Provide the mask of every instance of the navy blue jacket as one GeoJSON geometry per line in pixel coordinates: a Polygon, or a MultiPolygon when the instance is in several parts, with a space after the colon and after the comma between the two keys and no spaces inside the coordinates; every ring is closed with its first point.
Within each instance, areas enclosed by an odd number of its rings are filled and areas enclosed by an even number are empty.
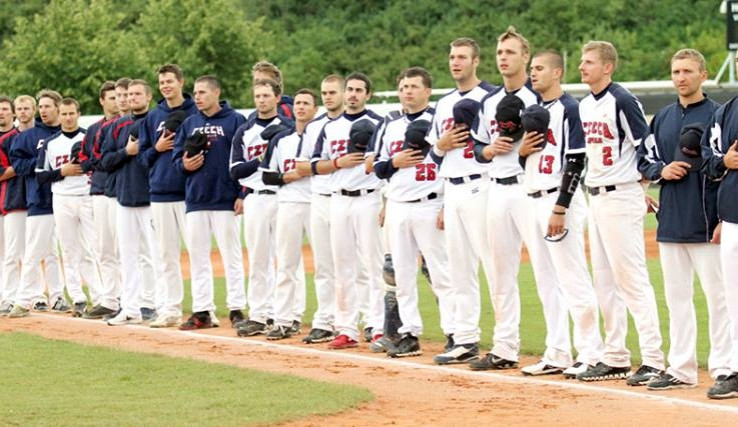
{"type": "MultiPolygon", "coordinates": [[[[100,170],[99,165],[101,154],[101,145],[106,128],[115,121],[118,117],[108,120],[103,118],[88,127],[82,142],[82,150],[79,155],[80,163],[84,172],[91,173],[91,182],[90,195],[100,195],[105,194],[106,186],[109,176],[107,172],[100,170]]],[[[111,197],[116,197],[113,191],[111,197]]]]}
{"type": "MultiPolygon", "coordinates": [[[[16,176],[7,180],[0,182],[0,212],[3,216],[12,211],[26,209],[25,192],[25,180],[21,177],[16,176]]],[[[12,145],[19,132],[14,126],[11,130],[0,135],[0,174],[4,173],[7,168],[12,166],[9,158],[9,154],[12,145]]]]}
{"type": "Polygon", "coordinates": [[[723,156],[738,137],[738,97],[735,97],[718,109],[713,116],[704,134],[701,142],[704,161],[703,170],[710,179],[720,182],[718,193],[718,215],[720,219],[728,222],[738,224],[738,170],[728,170],[723,163],[723,156]]]}
{"type": "Polygon", "coordinates": [[[197,107],[189,94],[184,94],[184,103],[171,110],[164,99],[158,102],[157,108],[149,112],[145,119],[141,122],[139,134],[139,153],[136,159],[149,169],[150,197],[152,202],[166,202],[183,201],[185,197],[185,175],[172,164],[172,151],[158,152],[154,146],[164,130],[164,124],[169,116],[173,111],[180,110],[187,112],[188,116],[197,113],[197,107]]]}
{"type": "Polygon", "coordinates": [[[717,206],[718,184],[708,179],[702,171],[689,173],[686,177],[680,180],[661,180],[661,170],[674,160],[674,154],[679,142],[681,131],[684,126],[697,123],[706,125],[720,105],[705,97],[702,101],[684,107],[677,102],[661,109],[651,121],[649,135],[638,148],[638,168],[644,177],[661,185],[659,200],[660,205],[656,240],[660,242],[683,243],[702,243],[709,242],[718,223],[717,206]]]}
{"type": "Polygon", "coordinates": [[[39,185],[35,172],[38,154],[44,140],[61,130],[60,126],[50,127],[44,124],[40,119],[36,119],[35,126],[20,133],[13,142],[10,153],[10,159],[17,176],[25,180],[26,194],[26,205],[28,209],[28,216],[48,215],[53,213],[52,202],[51,184],[39,185]]]}
{"type": "Polygon", "coordinates": [[[126,207],[133,207],[148,206],[150,201],[148,171],[143,165],[136,161],[134,156],[129,156],[125,150],[130,133],[134,126],[139,126],[139,121],[143,120],[146,114],[140,115],[127,115],[118,119],[109,127],[102,145],[102,155],[100,161],[100,168],[114,175],[116,196],[119,204],[126,207]]]}
{"type": "Polygon", "coordinates": [[[227,101],[220,101],[221,110],[214,115],[209,117],[200,112],[189,117],[183,123],[176,135],[173,153],[173,160],[176,167],[186,175],[186,194],[185,203],[187,212],[203,210],[232,210],[240,189],[238,182],[232,179],[229,172],[230,155],[232,140],[238,127],[246,122],[245,117],[231,108],[227,101]],[[183,166],[184,144],[187,137],[196,133],[207,134],[209,142],[204,163],[198,170],[191,172],[185,171],[183,166]]]}

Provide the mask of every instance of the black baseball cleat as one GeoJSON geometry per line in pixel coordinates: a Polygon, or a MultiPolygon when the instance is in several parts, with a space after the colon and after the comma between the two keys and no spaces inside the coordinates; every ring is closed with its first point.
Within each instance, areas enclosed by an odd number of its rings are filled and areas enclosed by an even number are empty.
{"type": "Polygon", "coordinates": [[[648,383],[647,388],[649,390],[659,391],[663,390],[684,389],[693,388],[697,387],[697,384],[689,383],[680,380],[672,375],[667,373],[663,373],[660,377],[648,383]]]}
{"type": "Polygon", "coordinates": [[[373,328],[371,327],[365,327],[363,331],[363,337],[366,342],[372,342],[373,338],[373,328]]]}
{"type": "Polygon", "coordinates": [[[519,362],[505,359],[497,356],[491,353],[487,353],[484,358],[475,361],[471,361],[469,365],[470,369],[475,371],[484,370],[497,370],[510,369],[517,368],[519,362]]]}
{"type": "Polygon", "coordinates": [[[626,380],[626,384],[632,386],[638,386],[647,385],[653,381],[658,380],[663,373],[663,372],[656,368],[645,365],[642,365],[639,369],[626,380]]]}
{"type": "Polygon", "coordinates": [[[418,356],[422,354],[422,351],[420,347],[418,338],[408,333],[409,334],[403,334],[395,347],[387,350],[387,356],[395,358],[402,357],[418,356]]]}
{"type": "Polygon", "coordinates": [[[734,372],[722,381],[717,381],[707,392],[707,397],[711,399],[724,399],[738,397],[738,372],[734,372]]]}
{"type": "Polygon", "coordinates": [[[310,330],[307,336],[302,339],[302,342],[307,344],[322,343],[328,342],[332,341],[334,337],[334,333],[331,331],[318,328],[314,328],[310,330]]]}
{"type": "Polygon", "coordinates": [[[610,366],[600,361],[597,365],[590,367],[584,372],[577,374],[576,378],[581,381],[595,381],[626,379],[630,374],[630,367],[616,367],[610,366]]]}
{"type": "Polygon", "coordinates": [[[444,352],[448,352],[449,351],[455,346],[453,334],[447,334],[446,337],[446,342],[444,346],[444,352]]]}
{"type": "Polygon", "coordinates": [[[287,326],[275,325],[271,330],[266,333],[266,340],[279,340],[288,338],[292,336],[291,327],[287,326]]]}
{"type": "Polygon", "coordinates": [[[245,318],[242,311],[240,310],[230,310],[229,315],[229,319],[233,328],[236,328],[239,323],[240,322],[244,321],[245,318]]]}
{"type": "Polygon", "coordinates": [[[101,305],[96,305],[82,316],[85,319],[101,319],[107,315],[116,315],[118,311],[107,308],[101,305]]]}
{"type": "Polygon", "coordinates": [[[297,320],[294,320],[289,328],[291,335],[297,335],[301,334],[301,322],[297,320]]]}
{"type": "Polygon", "coordinates": [[[75,304],[74,302],[73,314],[72,312],[73,317],[82,317],[85,313],[86,308],[88,303],[84,302],[76,302],[75,304]]]}
{"type": "Polygon", "coordinates": [[[261,334],[265,334],[272,329],[267,329],[267,324],[263,323],[253,320],[249,320],[238,325],[237,330],[237,336],[242,337],[253,336],[261,334]]]}

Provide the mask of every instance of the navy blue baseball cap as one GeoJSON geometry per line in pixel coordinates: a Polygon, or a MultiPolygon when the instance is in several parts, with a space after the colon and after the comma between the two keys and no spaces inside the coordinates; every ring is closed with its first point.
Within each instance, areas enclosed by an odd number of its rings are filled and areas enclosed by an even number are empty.
{"type": "Polygon", "coordinates": [[[479,112],[481,105],[478,101],[465,98],[456,103],[453,108],[453,114],[454,122],[460,124],[465,124],[470,130],[474,121],[479,112]]]}

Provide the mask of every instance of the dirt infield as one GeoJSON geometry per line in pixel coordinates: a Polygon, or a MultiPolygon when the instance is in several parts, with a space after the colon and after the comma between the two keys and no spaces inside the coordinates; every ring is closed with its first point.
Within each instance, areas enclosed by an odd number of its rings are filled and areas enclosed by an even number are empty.
{"type": "MultiPolygon", "coordinates": [[[[392,425],[396,426],[439,425],[459,426],[477,424],[511,425],[632,425],[682,425],[693,426],[728,425],[738,423],[738,400],[717,402],[706,400],[705,393],[710,381],[702,371],[699,388],[657,394],[643,389],[627,387],[623,381],[606,383],[587,384],[555,378],[538,379],[520,376],[518,370],[499,373],[473,373],[464,367],[444,368],[433,366],[431,356],[440,351],[440,344],[423,343],[425,356],[396,360],[370,353],[366,343],[351,351],[330,351],[323,345],[309,346],[300,343],[298,337],[273,344],[262,337],[245,339],[237,338],[233,330],[225,327],[195,333],[178,331],[174,329],[156,330],[140,326],[110,327],[100,322],[47,314],[36,315],[22,319],[3,319],[0,323],[0,333],[14,331],[28,332],[49,338],[134,351],[194,359],[365,387],[375,395],[375,400],[356,408],[336,415],[305,418],[289,424],[297,426],[344,425],[367,426],[392,425]]],[[[532,358],[523,358],[522,364],[533,362],[532,358]]]]}

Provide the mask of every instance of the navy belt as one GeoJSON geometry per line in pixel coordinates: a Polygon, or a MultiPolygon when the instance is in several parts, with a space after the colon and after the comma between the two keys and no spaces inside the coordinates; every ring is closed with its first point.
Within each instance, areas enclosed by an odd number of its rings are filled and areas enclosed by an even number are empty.
{"type": "Polygon", "coordinates": [[[614,191],[618,188],[614,185],[606,185],[608,186],[596,187],[587,187],[587,190],[590,195],[595,196],[609,192],[614,191]]]}
{"type": "Polygon", "coordinates": [[[492,182],[496,182],[497,184],[504,185],[512,185],[517,184],[519,183],[518,176],[516,175],[514,176],[507,177],[501,178],[491,178],[492,182]]]}
{"type": "Polygon", "coordinates": [[[270,190],[257,190],[259,191],[255,191],[254,194],[261,195],[276,195],[276,191],[270,190]]]}
{"type": "Polygon", "coordinates": [[[319,195],[325,197],[330,197],[332,196],[329,192],[328,194],[322,193],[316,193],[319,195]]]}
{"type": "Polygon", "coordinates": [[[437,198],[438,198],[438,194],[434,192],[431,192],[431,193],[424,197],[422,197],[418,199],[408,201],[405,203],[417,203],[425,201],[433,200],[437,198]]]}
{"type": "Polygon", "coordinates": [[[547,195],[555,192],[558,191],[558,187],[557,187],[546,190],[543,190],[531,193],[528,193],[528,196],[534,198],[540,198],[547,195]]]}
{"type": "Polygon", "coordinates": [[[480,174],[473,174],[471,175],[463,177],[449,178],[446,179],[452,184],[457,185],[469,182],[475,180],[479,179],[483,176],[480,174]]]}
{"type": "Polygon", "coordinates": [[[375,191],[375,189],[367,189],[353,190],[349,190],[341,189],[339,192],[341,195],[351,197],[357,197],[369,194],[375,191]]]}

